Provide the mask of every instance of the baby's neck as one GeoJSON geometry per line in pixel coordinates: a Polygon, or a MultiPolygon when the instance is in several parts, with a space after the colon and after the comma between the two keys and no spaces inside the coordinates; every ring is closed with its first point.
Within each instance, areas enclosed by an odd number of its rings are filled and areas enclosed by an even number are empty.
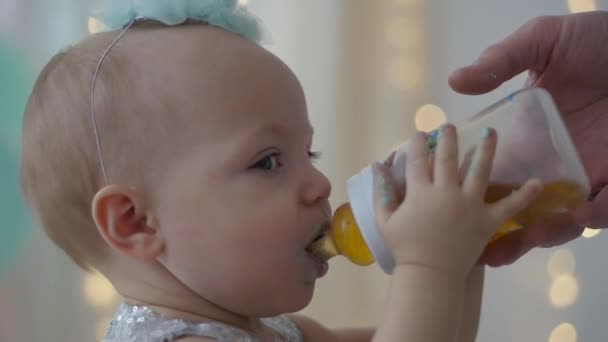
{"type": "Polygon", "coordinates": [[[237,314],[224,309],[210,302],[199,296],[193,294],[177,293],[172,293],[159,288],[151,289],[148,288],[144,291],[131,292],[139,295],[129,295],[129,292],[120,291],[123,298],[127,304],[147,307],[158,314],[195,323],[218,322],[239,328],[256,335],[260,334],[264,334],[265,328],[259,318],[249,317],[237,314]]]}
{"type": "Polygon", "coordinates": [[[106,269],[106,273],[112,281],[116,289],[128,304],[147,307],[155,312],[172,318],[186,320],[194,323],[217,322],[233,326],[239,328],[256,335],[265,331],[264,326],[258,317],[249,317],[232,312],[215,304],[189,289],[162,266],[155,264],[143,268],[141,264],[131,266],[127,260],[122,260],[120,269],[106,269]],[[130,277],[124,277],[127,273],[130,277]]]}

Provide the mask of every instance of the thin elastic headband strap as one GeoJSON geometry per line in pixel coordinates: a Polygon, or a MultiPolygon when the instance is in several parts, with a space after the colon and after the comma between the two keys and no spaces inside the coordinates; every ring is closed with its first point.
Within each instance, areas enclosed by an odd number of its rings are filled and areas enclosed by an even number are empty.
{"type": "Polygon", "coordinates": [[[96,119],[94,102],[95,90],[97,79],[102,65],[111,50],[120,39],[137,20],[137,19],[127,24],[121,32],[117,36],[104,52],[101,57],[98,63],[95,71],[93,77],[91,85],[90,94],[90,112],[92,120],[98,156],[102,172],[106,186],[110,184],[108,174],[105,165],[103,157],[102,149],[99,132],[96,119]]]}

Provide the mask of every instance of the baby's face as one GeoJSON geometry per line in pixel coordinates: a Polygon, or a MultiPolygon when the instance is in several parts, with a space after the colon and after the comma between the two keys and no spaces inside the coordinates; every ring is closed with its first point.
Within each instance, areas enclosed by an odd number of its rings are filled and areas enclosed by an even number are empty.
{"type": "Polygon", "coordinates": [[[311,157],[313,131],[308,119],[305,99],[300,84],[290,70],[267,52],[249,47],[239,55],[233,53],[210,70],[200,71],[193,67],[176,82],[166,86],[180,94],[179,111],[188,111],[192,118],[180,134],[179,140],[187,139],[189,148],[178,154],[159,184],[155,211],[166,246],[161,262],[188,287],[216,305],[241,314],[269,315],[296,311],[309,304],[316,280],[326,271],[305,249],[328,223],[331,213],[328,201],[331,189],[329,181],[314,167],[311,157]]]}

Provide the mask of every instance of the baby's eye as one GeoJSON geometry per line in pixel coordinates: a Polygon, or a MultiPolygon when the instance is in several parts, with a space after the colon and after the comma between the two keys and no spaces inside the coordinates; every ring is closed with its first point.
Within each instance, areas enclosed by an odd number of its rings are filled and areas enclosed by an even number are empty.
{"type": "Polygon", "coordinates": [[[251,168],[256,169],[258,169],[266,171],[270,171],[282,166],[281,160],[280,159],[280,155],[275,153],[267,156],[257,162],[251,166],[251,168]]]}

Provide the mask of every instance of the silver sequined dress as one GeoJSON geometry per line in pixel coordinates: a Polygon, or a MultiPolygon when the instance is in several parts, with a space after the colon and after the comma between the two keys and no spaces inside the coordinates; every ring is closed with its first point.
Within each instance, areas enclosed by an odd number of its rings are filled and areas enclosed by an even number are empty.
{"type": "MultiPolygon", "coordinates": [[[[218,323],[192,323],[184,320],[174,319],[157,314],[145,306],[134,306],[123,303],[118,309],[112,321],[104,338],[103,342],[169,342],[181,337],[190,336],[208,337],[218,341],[235,342],[257,342],[260,341],[243,330],[231,326],[218,323]]],[[[275,341],[288,342],[303,342],[302,335],[294,323],[286,317],[280,316],[278,317],[262,319],[263,323],[273,329],[280,337],[275,341]]]]}

